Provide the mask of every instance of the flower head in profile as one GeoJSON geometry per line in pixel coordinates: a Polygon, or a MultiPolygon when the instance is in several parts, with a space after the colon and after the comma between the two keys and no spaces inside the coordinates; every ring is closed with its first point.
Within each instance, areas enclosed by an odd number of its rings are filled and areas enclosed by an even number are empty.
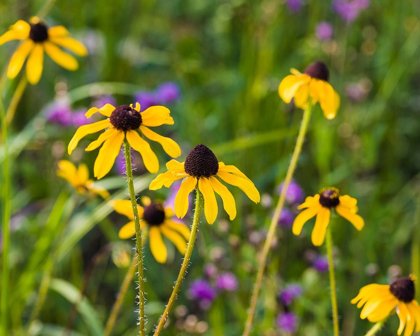
{"type": "Polygon", "coordinates": [[[70,37],[67,29],[63,26],[57,26],[48,28],[46,24],[37,17],[32,17],[29,22],[20,20],[10,27],[10,30],[0,36],[0,45],[12,40],[23,40],[12,57],[10,61],[7,73],[8,78],[12,79],[16,77],[22,68],[26,59],[28,59],[26,67],[26,73],[29,83],[34,85],[38,83],[42,74],[43,66],[44,52],[56,63],[65,69],[73,71],[78,69],[78,62],[74,57],[58,48],[61,47],[67,49],[80,56],[87,56],[87,51],[84,45],[78,41],[70,37]]]}
{"type": "Polygon", "coordinates": [[[305,109],[307,108],[309,103],[314,104],[319,103],[326,119],[334,119],[340,104],[340,98],[338,94],[328,82],[329,78],[329,71],[326,65],[322,62],[315,62],[308,66],[302,75],[297,69],[291,69],[292,74],[285,77],[281,82],[278,89],[279,95],[286,103],[290,103],[293,99],[295,104],[298,108],[305,109]]]}
{"type": "Polygon", "coordinates": [[[199,144],[193,149],[186,158],[185,162],[181,163],[175,160],[171,160],[167,164],[168,171],[162,174],[158,175],[156,179],[152,181],[149,188],[155,190],[165,187],[169,188],[174,181],[184,179],[178,192],[175,199],[175,212],[178,218],[183,218],[186,214],[189,207],[189,195],[198,185],[198,190],[203,194],[204,200],[204,211],[208,223],[213,224],[217,218],[218,208],[215,192],[220,195],[223,201],[223,206],[232,221],[236,216],[236,207],[235,200],[230,192],[221,182],[222,181],[240,188],[250,199],[256,203],[260,202],[260,195],[258,191],[251,180],[237,168],[232,165],[226,165],[222,162],[219,162],[215,155],[209,148],[202,144],[199,144]]]}
{"type": "Polygon", "coordinates": [[[312,232],[312,243],[316,246],[321,246],[325,238],[326,230],[330,222],[331,210],[335,210],[338,214],[352,223],[359,232],[364,227],[364,219],[357,214],[357,200],[347,195],[340,196],[338,188],[331,187],[322,189],[317,195],[307,197],[304,203],[298,206],[298,209],[306,209],[299,214],[294,221],[292,230],[295,235],[299,235],[305,223],[314,216],[316,216],[315,226],[312,232]]]}
{"type": "Polygon", "coordinates": [[[415,299],[415,295],[414,276],[400,278],[396,280],[390,285],[371,284],[361,288],[357,297],[351,301],[352,305],[357,303],[358,308],[364,307],[361,312],[361,320],[366,318],[371,322],[376,323],[386,318],[390,315],[396,312],[400,321],[399,328],[397,332],[400,336],[405,328],[404,336],[409,336],[416,332],[420,332],[420,307],[418,303],[415,299]]]}
{"type": "Polygon", "coordinates": [[[139,134],[153,141],[160,143],[167,154],[174,158],[181,155],[181,150],[178,144],[170,138],[164,137],[152,131],[149,127],[156,127],[164,124],[173,125],[174,121],[170,115],[170,111],[166,107],[160,106],[153,106],[140,113],[140,106],[137,102],[135,109],[132,105],[123,105],[115,107],[109,103],[99,109],[95,107],[88,110],[86,114],[87,119],[97,112],[108,118],[107,119],[79,127],[68,146],[69,155],[76,148],[80,140],[87,135],[106,130],[84,150],[91,151],[103,146],[100,150],[94,166],[94,175],[98,180],[105,176],[111,169],[119,153],[124,140],[128,141],[132,148],[140,153],[143,159],[144,164],[147,170],[152,173],[156,173],[159,169],[159,162],[157,156],[152,150],[150,146],[139,134]]]}
{"type": "Polygon", "coordinates": [[[66,160],[60,160],[58,164],[57,176],[61,177],[69,182],[79,194],[96,194],[100,196],[105,199],[110,196],[107,190],[94,184],[94,182],[89,179],[89,172],[87,167],[85,164],[81,163],[78,168],[71,162],[66,160]]]}
{"type": "MultiPolygon", "coordinates": [[[[165,263],[167,259],[167,250],[164,242],[162,236],[163,235],[173,243],[181,254],[184,254],[187,246],[186,241],[188,241],[190,233],[190,229],[182,223],[177,222],[172,219],[173,213],[171,209],[163,206],[163,202],[157,201],[153,201],[147,197],[142,197],[141,200],[143,206],[137,205],[140,219],[140,230],[147,230],[149,237],[149,243],[151,251],[155,259],[160,263],[165,263]]],[[[122,239],[127,239],[132,237],[136,234],[134,218],[131,201],[127,200],[118,200],[112,203],[115,211],[129,218],[131,220],[121,228],[118,236],[122,239]]]]}

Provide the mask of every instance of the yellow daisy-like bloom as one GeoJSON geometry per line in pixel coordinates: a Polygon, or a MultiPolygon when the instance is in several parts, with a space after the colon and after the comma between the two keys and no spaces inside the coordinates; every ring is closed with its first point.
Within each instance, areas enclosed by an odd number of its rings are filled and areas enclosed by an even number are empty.
{"type": "Polygon", "coordinates": [[[26,68],[28,82],[34,85],[38,83],[41,77],[43,68],[44,50],[55,63],[66,69],[73,71],[78,68],[78,61],[72,56],[62,51],[59,46],[69,50],[80,56],[87,56],[87,51],[84,45],[78,41],[69,37],[69,33],[64,26],[57,26],[49,28],[38,17],[32,17],[29,24],[21,19],[9,28],[11,29],[0,37],[0,45],[12,40],[22,40],[22,42],[12,57],[10,61],[7,73],[8,78],[12,79],[16,77],[22,68],[25,61],[28,57],[26,68]]]}
{"type": "Polygon", "coordinates": [[[200,144],[195,147],[186,158],[185,162],[181,163],[175,160],[172,160],[166,164],[168,171],[160,175],[150,183],[150,190],[156,190],[162,188],[162,186],[169,188],[174,181],[184,179],[176,196],[175,201],[175,212],[178,218],[183,218],[186,214],[189,207],[189,194],[198,186],[199,191],[203,194],[204,200],[204,211],[208,223],[213,224],[217,218],[218,208],[215,192],[220,195],[223,201],[223,206],[232,221],[236,216],[236,209],[235,200],[230,192],[220,181],[239,187],[250,199],[256,203],[260,202],[260,195],[258,191],[251,180],[237,168],[232,165],[226,165],[218,160],[212,151],[204,145],[200,144]]]}
{"type": "MultiPolygon", "coordinates": [[[[172,219],[173,215],[173,210],[169,207],[164,207],[163,203],[158,201],[152,202],[150,198],[142,196],[141,200],[144,207],[137,205],[140,219],[140,230],[147,229],[149,236],[149,242],[151,251],[155,259],[160,263],[165,263],[167,259],[167,250],[164,242],[162,238],[162,234],[172,242],[177,248],[180,253],[184,255],[186,250],[187,244],[190,234],[190,230],[187,226],[172,219]]],[[[127,200],[118,200],[113,203],[114,209],[119,213],[128,217],[131,221],[122,227],[119,232],[120,239],[127,239],[135,236],[135,224],[131,201],[127,200]]]]}
{"type": "Polygon", "coordinates": [[[58,166],[57,175],[68,181],[74,188],[78,193],[83,194],[87,193],[100,195],[104,200],[110,196],[107,190],[94,184],[94,182],[89,179],[89,172],[87,167],[84,163],[80,164],[78,168],[71,162],[66,160],[62,160],[58,162],[58,166]]]}
{"type": "Polygon", "coordinates": [[[150,146],[140,135],[138,131],[150,140],[160,143],[167,154],[174,158],[181,156],[181,150],[178,144],[170,138],[164,137],[152,131],[149,127],[156,127],[164,124],[173,125],[174,121],[170,115],[170,111],[166,107],[160,106],[154,106],[150,107],[144,111],[140,113],[140,104],[136,102],[136,107],[126,105],[122,105],[117,107],[107,104],[99,109],[95,107],[88,110],[86,114],[87,119],[97,112],[109,118],[105,120],[86,125],[79,127],[68,146],[68,153],[71,154],[78,144],[81,139],[87,135],[106,130],[84,150],[91,151],[96,149],[102,145],[94,166],[94,175],[98,180],[105,176],[111,169],[125,139],[126,139],[133,149],[139,152],[143,158],[144,164],[147,170],[152,173],[156,173],[159,169],[159,162],[157,156],[152,150],[150,146]]]}
{"type": "Polygon", "coordinates": [[[286,103],[290,103],[294,99],[295,106],[302,109],[306,109],[308,105],[309,99],[311,99],[313,105],[319,102],[324,115],[328,119],[334,119],[340,104],[340,98],[338,94],[328,82],[329,76],[329,70],[323,62],[315,62],[306,68],[303,74],[295,69],[291,69],[292,74],[285,77],[281,82],[278,89],[279,95],[286,103]]]}
{"type": "Polygon", "coordinates": [[[316,220],[314,228],[312,232],[312,243],[316,246],[321,246],[325,238],[327,228],[330,222],[331,210],[334,209],[338,214],[352,223],[359,232],[364,226],[364,219],[357,214],[357,200],[347,195],[340,196],[338,188],[331,187],[322,189],[317,195],[307,197],[304,203],[298,206],[298,209],[306,209],[297,216],[293,224],[292,230],[295,235],[299,235],[305,223],[316,215],[316,220]]]}
{"type": "Polygon", "coordinates": [[[375,323],[387,318],[391,314],[396,312],[400,321],[398,332],[398,336],[402,334],[405,328],[404,336],[409,336],[416,332],[420,332],[420,307],[418,303],[415,299],[415,295],[414,276],[404,278],[397,279],[390,285],[370,284],[360,289],[358,296],[351,301],[352,305],[357,303],[357,307],[360,308],[364,305],[360,315],[361,319],[368,318],[369,321],[375,323]]]}

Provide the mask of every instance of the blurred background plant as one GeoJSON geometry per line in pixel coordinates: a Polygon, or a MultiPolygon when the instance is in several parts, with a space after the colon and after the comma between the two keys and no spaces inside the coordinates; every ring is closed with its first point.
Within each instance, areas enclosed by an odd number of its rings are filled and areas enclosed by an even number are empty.
{"type": "MultiPolygon", "coordinates": [[[[190,0],[126,2],[57,1],[46,18],[49,25],[62,24],[89,49],[89,56],[79,60],[81,69],[71,74],[47,59],[41,83],[27,88],[9,130],[12,182],[12,203],[9,305],[8,318],[10,335],[24,335],[27,329],[30,335],[62,335],[66,328],[74,335],[101,335],[113,303],[130,264],[134,243],[118,240],[118,230],[125,223],[104,200],[81,196],[55,174],[59,160],[69,159],[65,149],[76,128],[86,121],[81,112],[105,102],[124,104],[140,101],[143,109],[152,104],[164,104],[171,109],[176,125],[162,129],[182,146],[184,155],[200,142],[210,146],[221,160],[239,166],[253,180],[263,196],[261,205],[254,205],[238,190],[232,189],[238,205],[238,217],[231,223],[222,211],[213,228],[202,224],[188,276],[165,333],[169,335],[238,335],[242,332],[259,255],[277,196],[294,144],[302,112],[282,103],[276,88],[291,67],[302,69],[315,60],[326,61],[331,73],[331,82],[342,98],[341,108],[334,121],[327,121],[316,106],[303,152],[294,179],[304,195],[312,195],[322,187],[332,185],[359,200],[359,211],[367,225],[359,234],[341,218],[335,218],[333,227],[339,308],[343,335],[361,335],[370,325],[358,318],[359,311],[349,303],[361,287],[369,283],[388,283],[397,277],[419,269],[419,243],[413,245],[413,239],[420,230],[414,214],[420,187],[420,159],[419,24],[420,5],[417,1],[367,0],[308,1],[303,0],[219,1],[190,0]],[[45,302],[39,307],[39,290],[42,283],[47,283],[45,302]],[[73,321],[68,322],[71,310],[77,310],[73,321]]],[[[277,240],[273,245],[254,324],[254,335],[331,335],[328,277],[324,250],[314,248],[309,239],[311,224],[299,238],[292,235],[290,226],[296,213],[296,201],[289,200],[287,211],[280,220],[277,240]],[[285,291],[299,285],[299,294],[284,302],[285,291]]],[[[168,263],[160,266],[145,248],[148,331],[152,330],[162,312],[181,264],[181,256],[168,244],[168,263]]],[[[43,6],[42,0],[21,1],[3,0],[0,5],[0,33],[21,18],[26,20],[43,6]]],[[[115,335],[135,335],[136,329],[135,283],[130,287],[114,330],[115,335]]],[[[146,172],[139,158],[133,153],[138,194],[164,198],[169,194],[164,190],[152,194],[147,187],[153,176],[146,172]]],[[[111,191],[111,199],[127,198],[124,179],[117,162],[113,174],[97,183],[111,191]]],[[[84,162],[92,169],[94,157],[79,148],[70,159],[76,164],[84,162]]],[[[1,47],[0,66],[5,67],[17,44],[9,43],[1,47]]],[[[393,316],[380,335],[395,335],[399,320],[393,316]]],[[[7,80],[3,98],[7,106],[17,82],[7,80]]],[[[0,151],[0,163],[5,159],[3,147],[0,151]]],[[[170,159],[162,154],[160,164],[170,159]]]]}

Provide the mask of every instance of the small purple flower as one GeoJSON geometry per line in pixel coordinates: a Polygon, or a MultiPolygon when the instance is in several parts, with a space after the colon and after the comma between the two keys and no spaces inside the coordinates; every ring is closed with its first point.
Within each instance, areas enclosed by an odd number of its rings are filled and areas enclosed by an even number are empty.
{"type": "Polygon", "coordinates": [[[229,272],[228,273],[224,273],[220,275],[219,276],[216,280],[216,285],[219,290],[230,291],[236,291],[238,287],[238,282],[234,274],[229,272]]]}
{"type": "Polygon", "coordinates": [[[331,38],[333,34],[333,29],[331,25],[329,23],[325,22],[320,22],[316,28],[316,34],[318,39],[321,40],[327,40],[331,38]]]}
{"type": "Polygon", "coordinates": [[[158,100],[163,104],[176,102],[180,97],[181,94],[180,89],[178,84],[171,82],[167,82],[162,84],[156,89],[156,95],[158,100]]]}
{"type": "Polygon", "coordinates": [[[280,297],[283,304],[287,306],[291,304],[295,298],[301,296],[303,292],[301,287],[299,285],[294,284],[287,286],[285,289],[280,292],[280,297]]]}
{"type": "Polygon", "coordinates": [[[126,173],[126,167],[125,158],[123,154],[121,152],[117,157],[116,162],[116,166],[115,166],[118,173],[118,174],[123,175],[127,174],[126,173]]]}
{"type": "Polygon", "coordinates": [[[93,106],[100,108],[107,104],[110,104],[114,106],[116,105],[116,100],[113,96],[109,95],[103,95],[99,97],[94,101],[93,106]]]}
{"type": "Polygon", "coordinates": [[[141,111],[143,111],[152,106],[159,105],[159,101],[158,98],[154,92],[142,91],[141,92],[137,92],[134,97],[135,101],[139,103],[141,107],[141,111]]]}
{"type": "Polygon", "coordinates": [[[79,127],[90,123],[90,120],[85,116],[86,110],[87,109],[80,109],[82,110],[78,110],[74,111],[71,118],[74,126],[79,127]]]}
{"type": "Polygon", "coordinates": [[[189,296],[194,300],[198,301],[201,308],[204,309],[208,309],[217,295],[217,292],[215,288],[211,286],[209,282],[203,279],[199,279],[194,281],[191,285],[189,289],[189,296]]]}
{"type": "Polygon", "coordinates": [[[352,22],[353,21],[357,18],[361,11],[365,9],[370,5],[370,1],[368,0],[350,0],[352,1],[344,0],[335,0],[333,3],[333,7],[334,11],[338,13],[342,18],[344,20],[348,22],[352,22]]]}
{"type": "Polygon", "coordinates": [[[281,212],[280,217],[278,223],[281,226],[287,227],[291,227],[293,223],[295,217],[293,213],[288,209],[287,208],[283,208],[281,212]]]}
{"type": "Polygon", "coordinates": [[[277,324],[279,328],[285,332],[291,333],[295,333],[297,330],[297,318],[295,314],[288,312],[284,312],[286,313],[280,313],[277,318],[277,324]]]}
{"type": "Polygon", "coordinates": [[[286,4],[289,8],[290,11],[295,13],[296,12],[300,11],[303,6],[303,1],[301,0],[287,0],[286,3],[286,4]]]}
{"type": "Polygon", "coordinates": [[[329,270],[328,259],[325,257],[324,257],[319,256],[315,258],[312,263],[313,268],[319,272],[324,273],[322,272],[326,272],[329,270]]]}
{"type": "Polygon", "coordinates": [[[362,84],[358,83],[351,83],[346,87],[345,92],[347,97],[351,100],[355,102],[360,102],[366,99],[367,93],[368,93],[366,89],[362,84]]]}
{"type": "Polygon", "coordinates": [[[204,266],[204,272],[205,276],[209,278],[213,278],[217,275],[218,271],[216,266],[214,265],[215,264],[209,263],[204,266]]]}
{"type": "Polygon", "coordinates": [[[65,127],[72,125],[72,113],[70,107],[67,103],[62,102],[58,102],[53,104],[47,109],[46,113],[46,117],[48,121],[48,122],[58,124],[65,127]]]}
{"type": "MultiPolygon", "coordinates": [[[[304,192],[302,188],[301,188],[299,184],[292,180],[289,185],[286,194],[286,200],[289,204],[293,204],[294,205],[302,203],[304,199],[304,192]]],[[[279,186],[278,190],[279,194],[282,192],[284,183],[283,183],[279,186]]]]}

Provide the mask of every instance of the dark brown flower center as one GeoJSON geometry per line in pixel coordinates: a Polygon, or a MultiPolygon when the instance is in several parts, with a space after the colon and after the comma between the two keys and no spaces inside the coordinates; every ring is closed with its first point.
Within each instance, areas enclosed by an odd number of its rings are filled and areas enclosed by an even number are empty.
{"type": "Polygon", "coordinates": [[[338,189],[333,187],[328,187],[330,188],[325,188],[320,191],[319,194],[320,195],[319,202],[322,206],[331,209],[331,208],[335,208],[340,202],[339,198],[340,194],[338,189]]]}
{"type": "Polygon", "coordinates": [[[143,218],[147,223],[148,224],[152,226],[157,226],[162,225],[165,219],[165,213],[164,208],[162,204],[157,202],[152,202],[152,203],[144,208],[143,218]]]}
{"type": "Polygon", "coordinates": [[[325,63],[319,61],[309,65],[305,70],[304,73],[308,75],[313,78],[319,79],[324,81],[328,81],[329,79],[329,71],[325,63]]]}
{"type": "Polygon", "coordinates": [[[38,22],[40,23],[32,24],[31,23],[31,27],[29,35],[30,39],[31,39],[35,42],[39,42],[38,43],[46,41],[48,38],[48,29],[46,25],[42,23],[38,22]]]}
{"type": "Polygon", "coordinates": [[[110,119],[111,124],[117,129],[126,132],[130,130],[134,130],[139,128],[142,122],[142,118],[140,113],[134,109],[127,105],[121,105],[116,108],[112,113],[110,119]]]}
{"type": "Polygon", "coordinates": [[[206,146],[202,144],[199,144],[190,152],[185,161],[184,168],[186,173],[190,175],[198,178],[203,177],[208,177],[216,175],[218,173],[219,165],[217,158],[213,152],[206,146]]]}
{"type": "Polygon", "coordinates": [[[410,277],[406,277],[404,278],[400,278],[393,282],[390,286],[390,292],[400,301],[402,301],[408,303],[414,300],[415,296],[415,289],[414,282],[410,277]]]}

